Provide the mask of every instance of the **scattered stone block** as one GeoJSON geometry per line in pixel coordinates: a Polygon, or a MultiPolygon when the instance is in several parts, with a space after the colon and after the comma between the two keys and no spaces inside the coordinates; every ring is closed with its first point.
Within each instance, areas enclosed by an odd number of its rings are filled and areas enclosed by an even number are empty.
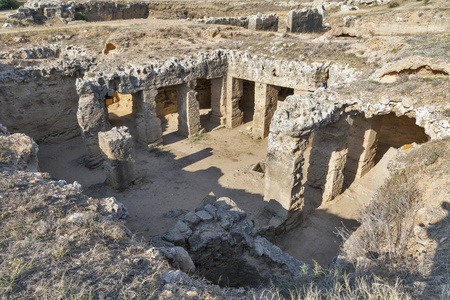
{"type": "Polygon", "coordinates": [[[106,132],[99,132],[98,136],[99,138],[99,144],[104,160],[104,167],[107,177],[106,182],[114,188],[120,190],[124,189],[131,185],[138,177],[135,164],[135,146],[133,138],[129,132],[128,128],[124,126],[120,127],[116,127],[106,132]]]}
{"type": "Polygon", "coordinates": [[[278,31],[278,15],[276,14],[263,14],[259,13],[255,15],[248,16],[248,29],[258,31],[278,31]]]}
{"type": "Polygon", "coordinates": [[[287,22],[287,32],[298,32],[305,33],[322,32],[323,30],[323,24],[322,26],[323,18],[323,14],[321,14],[317,8],[312,9],[292,10],[288,13],[287,22]]]}

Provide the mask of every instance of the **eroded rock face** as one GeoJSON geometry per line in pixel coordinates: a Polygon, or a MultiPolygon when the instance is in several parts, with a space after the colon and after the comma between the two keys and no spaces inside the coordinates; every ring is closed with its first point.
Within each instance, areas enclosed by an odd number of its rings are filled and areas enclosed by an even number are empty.
{"type": "Polygon", "coordinates": [[[78,97],[75,86],[76,78],[83,75],[86,70],[90,68],[93,63],[93,59],[87,51],[81,48],[73,46],[63,47],[59,44],[52,44],[47,46],[22,48],[16,51],[5,52],[3,57],[0,53],[0,58],[9,59],[33,59],[32,65],[24,67],[9,67],[5,64],[0,73],[0,120],[12,132],[24,132],[38,142],[45,141],[54,142],[68,139],[78,135],[80,131],[76,117],[76,112],[78,104],[78,97]]]}
{"type": "Polygon", "coordinates": [[[448,77],[450,74],[450,63],[424,57],[413,56],[396,61],[385,65],[379,69],[372,75],[372,79],[385,83],[390,83],[403,80],[406,80],[410,77],[430,78],[437,77],[448,77]],[[403,75],[404,79],[401,79],[403,75]]]}
{"type": "Polygon", "coordinates": [[[234,201],[226,197],[217,199],[211,194],[201,202],[194,213],[189,213],[164,235],[155,237],[155,241],[162,240],[180,246],[188,250],[190,256],[196,265],[199,272],[212,282],[232,286],[256,286],[266,283],[274,279],[292,278],[298,275],[298,269],[304,264],[283,252],[277,247],[259,235],[245,212],[237,207],[234,201]]]}
{"type": "Polygon", "coordinates": [[[36,143],[29,137],[22,133],[10,134],[5,127],[0,124],[0,165],[8,165],[18,170],[22,170],[37,171],[39,170],[37,153],[38,153],[38,147],[36,143]]]}
{"type": "Polygon", "coordinates": [[[17,12],[8,15],[8,20],[23,20],[38,23],[50,18],[58,18],[65,23],[76,20],[77,13],[82,15],[89,21],[97,21],[114,20],[140,18],[147,18],[149,13],[147,4],[142,2],[130,3],[123,3],[104,1],[87,1],[83,3],[77,2],[71,2],[67,3],[57,0],[30,0],[25,3],[24,7],[19,8],[17,12]]]}

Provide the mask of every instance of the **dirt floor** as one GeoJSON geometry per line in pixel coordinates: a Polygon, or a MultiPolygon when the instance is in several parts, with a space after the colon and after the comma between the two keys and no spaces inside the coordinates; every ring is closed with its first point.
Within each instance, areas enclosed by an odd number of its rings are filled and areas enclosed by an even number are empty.
{"type": "Polygon", "coordinates": [[[103,197],[114,196],[128,208],[130,215],[127,219],[127,226],[137,235],[148,239],[153,235],[163,233],[176,223],[178,218],[182,218],[182,214],[193,210],[209,192],[214,192],[217,197],[228,197],[232,199],[253,218],[258,226],[267,221],[263,215],[263,202],[264,180],[253,175],[248,171],[250,167],[266,157],[267,140],[257,140],[244,133],[247,124],[231,130],[221,127],[190,139],[180,136],[176,132],[176,114],[167,117],[169,124],[163,135],[164,145],[150,151],[141,146],[137,146],[137,169],[142,178],[140,183],[123,192],[118,192],[104,184],[105,176],[102,168],[91,170],[83,166],[82,161],[85,151],[81,136],[60,144],[40,145],[39,158],[41,171],[49,172],[55,178],[63,179],[69,182],[77,181],[83,185],[86,194],[93,197],[103,197]]]}

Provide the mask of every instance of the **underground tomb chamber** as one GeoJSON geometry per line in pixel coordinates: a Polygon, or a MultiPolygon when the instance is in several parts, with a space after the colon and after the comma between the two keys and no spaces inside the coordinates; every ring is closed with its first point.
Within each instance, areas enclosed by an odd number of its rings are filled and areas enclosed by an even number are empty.
{"type": "Polygon", "coordinates": [[[275,116],[275,124],[271,128],[272,133],[269,137],[268,155],[266,161],[266,170],[265,193],[266,209],[274,215],[272,223],[292,228],[304,219],[309,212],[323,203],[332,200],[350,186],[355,180],[359,180],[380,161],[384,154],[391,148],[398,148],[406,144],[426,142],[429,138],[424,129],[416,124],[416,119],[405,116],[397,116],[393,114],[377,115],[367,118],[360,111],[348,109],[340,112],[336,107],[328,106],[320,107],[320,103],[311,100],[300,102],[290,103],[301,108],[296,113],[293,108],[289,114],[295,114],[291,121],[286,120],[286,112],[284,117],[275,116]],[[309,115],[304,115],[303,111],[313,112],[309,115]]]}

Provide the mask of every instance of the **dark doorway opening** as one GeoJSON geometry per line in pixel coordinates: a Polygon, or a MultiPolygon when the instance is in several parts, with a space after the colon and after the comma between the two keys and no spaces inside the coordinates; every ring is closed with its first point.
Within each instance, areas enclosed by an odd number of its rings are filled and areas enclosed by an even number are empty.
{"type": "Polygon", "coordinates": [[[243,80],[243,93],[241,98],[239,102],[239,108],[243,113],[243,122],[245,123],[253,121],[254,110],[255,104],[255,83],[251,81],[243,80]]]}

